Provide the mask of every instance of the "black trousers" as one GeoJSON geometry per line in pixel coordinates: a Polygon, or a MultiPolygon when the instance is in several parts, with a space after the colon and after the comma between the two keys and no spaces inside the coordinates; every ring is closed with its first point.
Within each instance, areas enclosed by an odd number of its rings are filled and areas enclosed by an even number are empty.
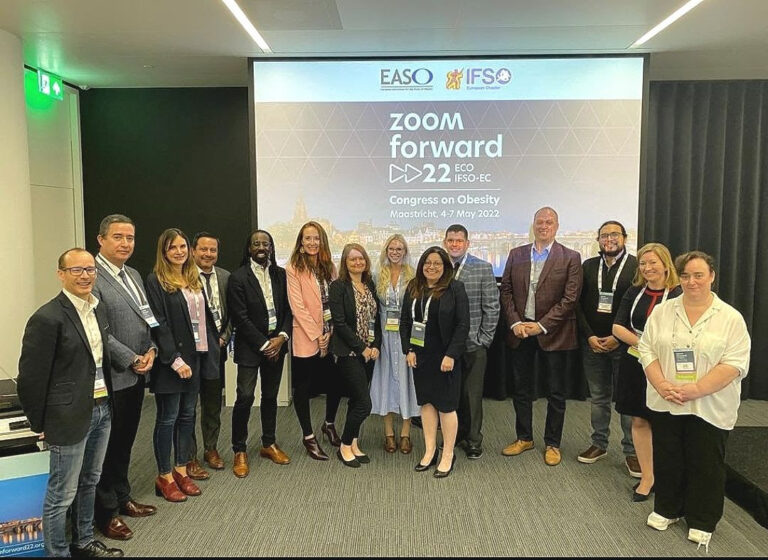
{"type": "Polygon", "coordinates": [[[128,477],[132,449],[136,436],[140,420],[145,391],[144,380],[140,381],[131,387],[116,391],[112,395],[113,403],[112,426],[100,480],[96,488],[95,509],[96,522],[102,525],[118,514],[119,507],[131,500],[131,488],[128,477]]]}
{"type": "Polygon", "coordinates": [[[361,425],[370,414],[372,407],[369,386],[369,381],[372,375],[374,363],[371,359],[367,364],[361,356],[338,357],[336,363],[341,380],[349,396],[348,407],[344,429],[340,439],[344,445],[351,445],[354,439],[358,437],[361,425]]]}
{"type": "Polygon", "coordinates": [[[532,411],[533,405],[533,385],[537,355],[541,358],[542,374],[546,376],[549,394],[544,437],[547,446],[560,447],[566,407],[565,390],[565,380],[567,351],[546,351],[542,350],[536,337],[524,338],[512,354],[513,381],[514,385],[512,393],[513,403],[516,415],[516,430],[518,440],[533,441],[532,411]]]}
{"type": "Polygon", "coordinates": [[[475,350],[465,352],[462,357],[462,373],[460,402],[457,410],[458,418],[458,425],[457,442],[465,440],[471,448],[480,448],[482,443],[483,395],[484,381],[487,359],[487,351],[485,347],[480,347],[475,350]]]}
{"type": "MultiPolygon", "coordinates": [[[[222,393],[226,356],[226,348],[222,348],[219,368],[220,376],[215,379],[200,379],[200,424],[205,451],[216,450],[221,426],[222,393]]],[[[191,458],[197,458],[198,449],[196,433],[193,430],[193,440],[191,452],[191,458]]]]}
{"type": "Polygon", "coordinates": [[[235,453],[246,451],[248,432],[248,424],[255,397],[255,390],[259,373],[261,374],[261,388],[260,411],[262,430],[262,447],[268,447],[275,443],[276,439],[275,433],[276,429],[277,397],[280,385],[285,357],[285,353],[281,353],[277,361],[272,361],[265,358],[258,367],[253,367],[238,365],[237,376],[237,395],[232,416],[232,448],[235,453]]]}
{"type": "Polygon", "coordinates": [[[340,400],[340,390],[334,364],[330,353],[321,359],[319,352],[315,356],[304,358],[292,356],[291,360],[294,407],[304,436],[308,436],[314,433],[312,427],[310,408],[310,396],[313,378],[319,376],[326,380],[326,401],[325,422],[334,423],[340,400]]]}
{"type": "Polygon", "coordinates": [[[695,415],[673,415],[669,413],[651,411],[651,421],[653,437],[654,481],[655,498],[654,511],[667,519],[685,517],[688,527],[712,533],[723,514],[726,473],[725,450],[729,431],[718,428],[695,415]]]}

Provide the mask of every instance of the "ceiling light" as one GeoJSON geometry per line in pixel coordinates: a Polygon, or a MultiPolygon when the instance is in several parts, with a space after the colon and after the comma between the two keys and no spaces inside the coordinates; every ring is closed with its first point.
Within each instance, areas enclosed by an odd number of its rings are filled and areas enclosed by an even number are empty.
{"type": "Polygon", "coordinates": [[[630,48],[639,47],[673,23],[701,3],[704,0],[688,0],[685,4],[641,37],[630,46],[630,48]]]}
{"type": "Polygon", "coordinates": [[[242,10],[236,2],[235,0],[222,0],[241,25],[261,49],[264,53],[271,53],[272,50],[242,10]]]}

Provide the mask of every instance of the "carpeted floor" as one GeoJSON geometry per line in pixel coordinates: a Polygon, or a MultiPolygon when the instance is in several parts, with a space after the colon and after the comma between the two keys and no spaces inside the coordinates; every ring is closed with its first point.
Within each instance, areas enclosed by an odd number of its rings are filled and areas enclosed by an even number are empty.
{"type": "MultiPolygon", "coordinates": [[[[441,480],[412,470],[423,450],[421,430],[413,429],[414,454],[384,453],[381,417],[372,417],[364,424],[360,447],[371,455],[372,462],[359,469],[346,468],[334,456],[327,462],[316,462],[305,454],[297,421],[291,406],[278,409],[278,443],[292,457],[292,464],[280,467],[258,456],[260,429],[257,408],[251,416],[250,476],[239,480],[231,473],[231,408],[224,408],[219,449],[227,464],[226,470],[213,472],[210,480],[199,483],[204,493],[181,504],[170,504],[154,496],[155,463],[152,450],[154,399],[147,397],[131,469],[134,499],[159,506],[157,515],[142,519],[125,519],[136,535],[128,542],[105,540],[109,545],[122,547],[127,556],[574,556],[698,556],[706,554],[686,539],[687,529],[683,521],[662,533],[644,526],[653,502],[631,503],[632,478],[627,474],[618,442],[620,429],[614,416],[609,457],[592,465],[579,464],[575,457],[589,445],[589,402],[569,401],[562,447],[563,462],[555,468],[543,464],[543,431],[546,400],[535,403],[536,448],[517,457],[502,457],[500,450],[514,439],[514,417],[511,402],[484,400],[484,457],[470,462],[460,450],[453,475],[441,480]]],[[[737,506],[726,499],[725,512],[710,545],[711,556],[765,556],[768,552],[768,532],[737,506]]],[[[740,425],[768,425],[768,402],[748,401],[742,405],[740,425]]],[[[319,428],[325,403],[321,396],[312,401],[314,424],[319,428]]],[[[337,423],[341,426],[347,402],[343,400],[337,423]]],[[[324,449],[331,455],[332,447],[323,442],[324,449]]]]}

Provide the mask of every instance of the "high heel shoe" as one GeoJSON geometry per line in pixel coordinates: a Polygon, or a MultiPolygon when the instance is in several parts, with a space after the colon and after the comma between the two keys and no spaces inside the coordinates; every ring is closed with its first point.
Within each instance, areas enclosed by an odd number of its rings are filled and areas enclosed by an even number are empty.
{"type": "Polygon", "coordinates": [[[189,476],[183,476],[180,472],[173,468],[172,472],[173,478],[176,484],[183,493],[189,496],[199,496],[201,492],[200,488],[195,484],[189,476]]]}
{"type": "Polygon", "coordinates": [[[450,475],[453,470],[456,460],[456,455],[454,455],[452,459],[451,466],[448,471],[441,471],[438,467],[432,475],[436,478],[444,478],[450,475]]]}
{"type": "Polygon", "coordinates": [[[328,455],[323,451],[318,442],[316,438],[313,435],[310,439],[304,438],[303,437],[302,442],[306,449],[309,456],[314,459],[324,461],[329,459],[328,455]]]}
{"type": "Polygon", "coordinates": [[[421,462],[417,463],[414,469],[417,472],[423,472],[428,470],[437,464],[437,459],[438,453],[435,451],[430,462],[426,465],[421,464],[421,462]]]}
{"type": "Polygon", "coordinates": [[[327,437],[330,444],[335,447],[340,447],[341,443],[341,440],[337,432],[333,423],[324,422],[321,428],[321,432],[327,437]]]}
{"type": "Polygon", "coordinates": [[[394,453],[397,448],[394,435],[385,435],[384,450],[388,453],[394,453]]]}
{"type": "Polygon", "coordinates": [[[356,457],[351,460],[347,461],[343,456],[340,449],[337,452],[337,456],[342,463],[346,466],[354,468],[360,468],[361,464],[357,457],[356,457]]]}
{"type": "Polygon", "coordinates": [[[369,464],[370,462],[370,458],[367,454],[363,454],[361,455],[355,455],[355,458],[359,463],[364,464],[369,464]]]}
{"type": "Polygon", "coordinates": [[[640,483],[633,486],[633,490],[632,501],[635,502],[642,502],[647,501],[652,493],[654,493],[654,487],[652,486],[647,495],[645,495],[637,492],[637,488],[638,488],[640,483]]]}
{"type": "Polygon", "coordinates": [[[162,477],[158,476],[155,482],[155,490],[156,496],[161,497],[170,502],[183,502],[187,500],[187,496],[182,493],[174,480],[168,481],[162,477]]]}

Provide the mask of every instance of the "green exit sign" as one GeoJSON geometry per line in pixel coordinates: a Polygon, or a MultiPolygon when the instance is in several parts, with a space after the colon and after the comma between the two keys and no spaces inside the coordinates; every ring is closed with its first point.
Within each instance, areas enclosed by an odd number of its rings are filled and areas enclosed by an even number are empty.
{"type": "Polygon", "coordinates": [[[38,78],[38,86],[39,92],[43,94],[59,100],[63,100],[63,83],[60,77],[39,69],[37,70],[38,78]]]}

